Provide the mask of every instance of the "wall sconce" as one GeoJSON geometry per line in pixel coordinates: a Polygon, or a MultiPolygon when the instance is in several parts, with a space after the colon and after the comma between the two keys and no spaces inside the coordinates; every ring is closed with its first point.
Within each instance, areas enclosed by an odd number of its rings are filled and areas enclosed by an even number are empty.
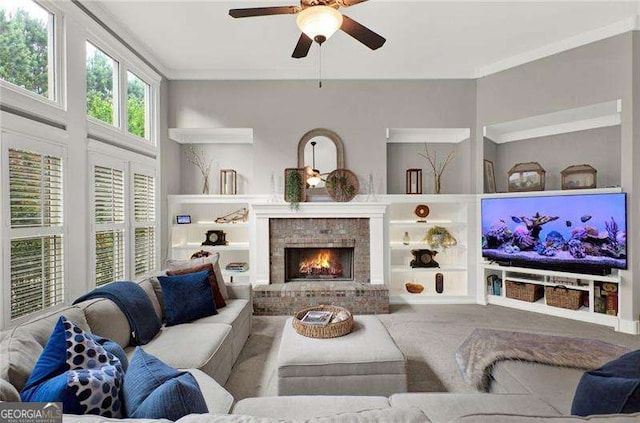
{"type": "Polygon", "coordinates": [[[406,194],[423,194],[422,183],[422,169],[408,169],[406,172],[406,194]]]}
{"type": "Polygon", "coordinates": [[[220,194],[225,195],[233,195],[237,194],[237,172],[232,169],[220,169],[220,194]]]}

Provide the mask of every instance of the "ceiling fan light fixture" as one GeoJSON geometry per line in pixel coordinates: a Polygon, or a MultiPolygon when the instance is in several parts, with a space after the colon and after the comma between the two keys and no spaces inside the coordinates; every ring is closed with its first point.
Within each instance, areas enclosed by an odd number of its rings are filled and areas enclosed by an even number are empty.
{"type": "Polygon", "coordinates": [[[329,6],[320,5],[309,7],[299,12],[296,21],[297,25],[301,31],[311,39],[321,43],[332,36],[341,27],[343,20],[342,14],[337,10],[329,6]]]}

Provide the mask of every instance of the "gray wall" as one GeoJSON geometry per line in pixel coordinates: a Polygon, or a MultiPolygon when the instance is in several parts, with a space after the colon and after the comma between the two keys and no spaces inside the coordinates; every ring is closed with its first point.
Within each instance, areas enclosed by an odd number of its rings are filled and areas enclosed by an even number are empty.
{"type": "Polygon", "coordinates": [[[537,162],[546,170],[545,181],[545,190],[561,190],[561,177],[560,172],[568,166],[586,163],[594,167],[597,171],[597,184],[599,188],[603,187],[620,186],[621,176],[620,171],[621,145],[620,126],[609,127],[529,139],[499,144],[495,148],[496,159],[494,162],[497,188],[499,192],[507,192],[507,173],[516,163],[533,161],[537,162]]]}
{"type": "MultiPolygon", "coordinates": [[[[169,126],[182,128],[233,127],[253,128],[254,133],[252,182],[247,182],[247,194],[270,193],[270,174],[281,175],[286,167],[297,167],[297,143],[306,132],[314,128],[327,128],[336,132],[344,141],[345,153],[345,166],[360,177],[362,190],[369,174],[373,174],[377,192],[386,192],[387,171],[386,144],[386,128],[471,127],[475,125],[475,81],[465,80],[432,81],[326,81],[320,90],[315,81],[171,81],[169,89],[170,104],[169,115],[169,126]]],[[[468,192],[470,188],[470,156],[460,159],[468,161],[462,168],[460,192],[468,192]]],[[[230,167],[237,168],[243,165],[244,157],[238,157],[230,167]]],[[[180,172],[173,169],[168,177],[180,178],[180,172]]],[[[183,189],[193,190],[191,182],[183,181],[183,189]]],[[[208,145],[213,155],[220,145],[208,145]]],[[[400,178],[404,184],[404,173],[400,178]]]]}
{"type": "MultiPolygon", "coordinates": [[[[434,179],[430,164],[419,154],[425,154],[425,145],[410,143],[389,143],[387,147],[387,194],[406,194],[406,168],[421,168],[423,172],[423,194],[429,194],[434,193],[434,179]]],[[[470,141],[467,140],[457,144],[428,144],[430,155],[435,158],[436,166],[443,162],[451,151],[455,151],[455,157],[445,170],[441,178],[441,194],[468,192],[469,183],[468,179],[470,156],[470,141]]]]}
{"type": "MultiPolygon", "coordinates": [[[[640,129],[640,114],[634,115],[633,101],[640,97],[639,79],[633,77],[640,73],[640,41],[636,30],[570,50],[478,79],[477,85],[477,120],[476,133],[481,134],[483,126],[618,99],[622,100],[619,155],[620,181],[623,191],[627,192],[628,216],[628,227],[636,228],[636,216],[640,216],[640,167],[633,165],[640,162],[640,140],[634,132],[634,122],[640,129]]],[[[637,319],[640,313],[640,282],[635,281],[634,274],[640,275],[640,261],[634,251],[640,248],[640,231],[634,230],[628,232],[629,253],[629,271],[622,272],[623,280],[620,296],[622,318],[628,322],[637,319]]],[[[554,160],[555,150],[551,149],[539,156],[541,163],[554,160]]],[[[483,156],[483,144],[479,135],[475,146],[477,154],[483,156]]],[[[606,172],[615,178],[613,168],[607,168],[606,172]]],[[[504,181],[497,176],[504,190],[504,181]]]]}
{"type": "MultiPolygon", "coordinates": [[[[206,153],[207,160],[212,160],[211,170],[209,176],[209,194],[220,194],[220,169],[234,169],[237,173],[237,194],[245,194],[253,192],[253,146],[246,144],[237,145],[225,144],[198,144],[193,147],[206,153]]],[[[194,165],[188,162],[185,150],[189,147],[186,145],[181,145],[178,152],[179,157],[178,162],[181,170],[180,177],[181,187],[180,192],[183,194],[202,194],[203,182],[203,178],[199,169],[194,165]]]]}

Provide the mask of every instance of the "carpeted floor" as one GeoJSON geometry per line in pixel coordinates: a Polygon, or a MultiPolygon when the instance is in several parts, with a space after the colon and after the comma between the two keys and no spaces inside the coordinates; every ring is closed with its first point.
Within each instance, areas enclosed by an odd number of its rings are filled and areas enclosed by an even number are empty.
{"type": "MultiPolygon", "coordinates": [[[[622,334],[606,327],[496,306],[464,305],[393,305],[391,314],[379,316],[393,338],[408,359],[409,392],[473,392],[473,388],[463,382],[452,355],[458,347],[475,328],[480,328],[517,331],[596,339],[640,349],[640,336],[622,334]]],[[[238,400],[249,397],[277,395],[277,380],[275,364],[283,326],[288,316],[254,317],[252,333],[232,371],[225,388],[238,400]]]]}

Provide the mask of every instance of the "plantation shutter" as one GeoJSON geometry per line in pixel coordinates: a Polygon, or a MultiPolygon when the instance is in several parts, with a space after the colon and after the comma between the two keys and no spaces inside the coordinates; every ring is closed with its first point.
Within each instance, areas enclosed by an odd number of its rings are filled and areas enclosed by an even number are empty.
{"type": "Polygon", "coordinates": [[[134,219],[135,231],[134,235],[135,253],[134,265],[136,277],[146,274],[155,269],[156,257],[156,217],[155,178],[152,176],[138,173],[134,173],[134,219]]]}
{"type": "Polygon", "coordinates": [[[125,279],[125,197],[124,174],[123,170],[102,166],[94,165],[94,222],[95,226],[94,241],[95,250],[94,257],[95,279],[96,287],[116,280],[125,279]]]}
{"type": "Polygon", "coordinates": [[[8,174],[9,184],[9,209],[11,231],[10,250],[10,317],[14,319],[62,303],[64,299],[63,212],[63,172],[61,155],[47,155],[15,148],[8,148],[9,164],[8,174]]]}

